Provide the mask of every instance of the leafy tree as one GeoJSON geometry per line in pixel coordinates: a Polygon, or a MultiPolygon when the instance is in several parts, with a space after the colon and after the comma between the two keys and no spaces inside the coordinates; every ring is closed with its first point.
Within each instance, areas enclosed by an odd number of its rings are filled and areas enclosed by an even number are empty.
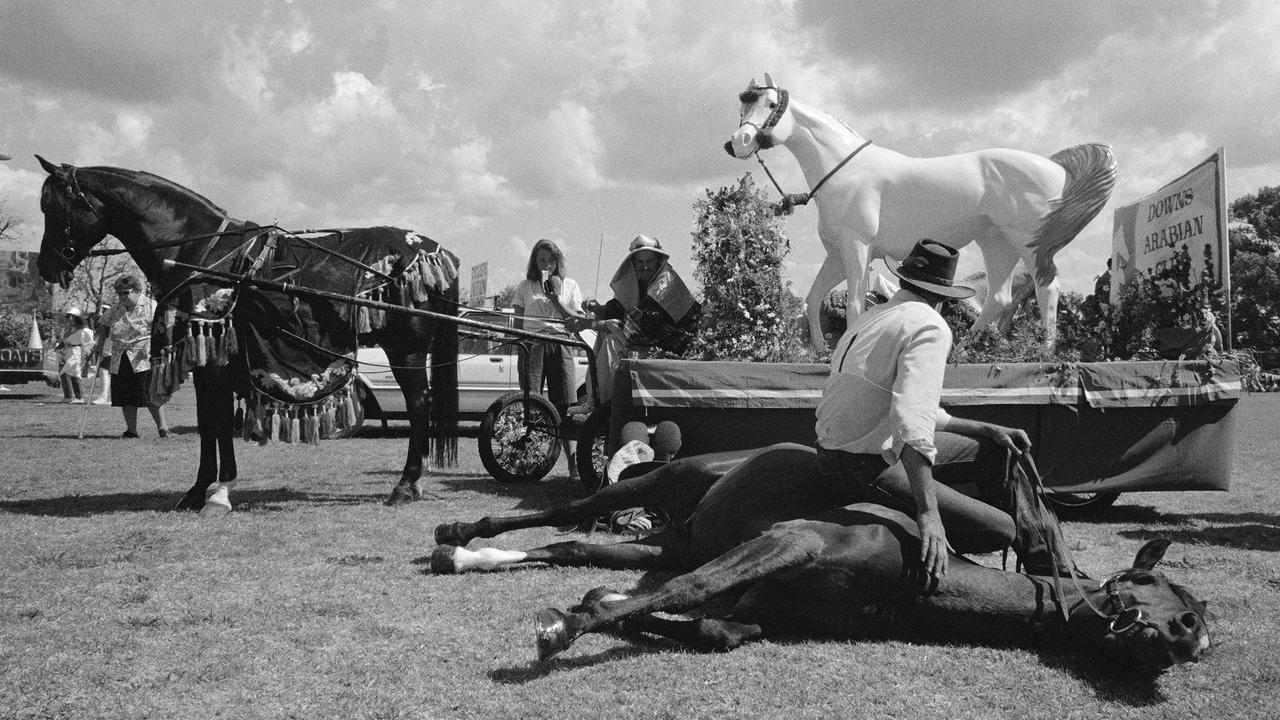
{"type": "Polygon", "coordinates": [[[703,286],[703,321],[689,354],[704,360],[737,360],[757,362],[789,362],[812,359],[800,336],[796,322],[797,303],[781,273],[783,261],[790,249],[789,240],[783,233],[774,206],[755,185],[749,172],[731,186],[706,191],[706,197],[695,202],[696,226],[692,238],[696,280],[703,286]]]}
{"type": "Polygon", "coordinates": [[[1249,194],[1232,201],[1229,206],[1231,217],[1249,223],[1256,230],[1256,241],[1263,247],[1244,247],[1243,249],[1259,254],[1266,254],[1280,248],[1280,186],[1261,187],[1256,194],[1249,194]]]}
{"type": "MultiPolygon", "coordinates": [[[[1235,346],[1271,352],[1280,346],[1280,252],[1275,242],[1263,239],[1253,226],[1245,222],[1232,223],[1230,234],[1232,293],[1232,330],[1235,346]]],[[[1238,201],[1231,208],[1236,211],[1238,201]]]]}

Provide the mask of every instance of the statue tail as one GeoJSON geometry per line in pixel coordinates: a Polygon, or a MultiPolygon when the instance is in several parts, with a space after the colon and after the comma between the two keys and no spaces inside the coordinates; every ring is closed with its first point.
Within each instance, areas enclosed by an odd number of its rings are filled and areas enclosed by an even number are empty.
{"type": "Polygon", "coordinates": [[[1117,165],[1112,149],[1108,144],[1088,143],[1061,150],[1049,158],[1064,168],[1067,175],[1061,198],[1051,202],[1052,209],[1043,219],[1034,233],[1030,247],[1034,249],[1036,264],[1035,275],[1037,285],[1043,286],[1053,280],[1057,273],[1053,257],[1068,243],[1094,218],[1107,202],[1115,185],[1117,165]]]}

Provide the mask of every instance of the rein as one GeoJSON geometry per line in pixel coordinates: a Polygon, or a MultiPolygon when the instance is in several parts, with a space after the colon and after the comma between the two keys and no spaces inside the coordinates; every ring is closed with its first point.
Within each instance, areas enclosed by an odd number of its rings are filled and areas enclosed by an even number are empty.
{"type": "MultiPolygon", "coordinates": [[[[1113,613],[1105,612],[1091,600],[1088,593],[1080,583],[1074,554],[1065,542],[1060,548],[1050,536],[1051,548],[1054,555],[1064,556],[1069,576],[1081,598],[1069,607],[1058,605],[1064,621],[1069,622],[1071,613],[1083,603],[1099,617],[1109,621],[1109,629],[1115,635],[1127,635],[1144,626],[1151,626],[1140,608],[1127,608],[1114,585],[1119,575],[1113,575],[1101,584],[1110,601],[1117,610],[1113,613]]],[[[1047,494],[1035,463],[1029,453],[1023,452],[1017,460],[1029,478],[1042,507],[1049,509],[1047,494]]],[[[1062,594],[1057,573],[1052,578],[1055,591],[1060,599],[1062,594]]]]}
{"type": "Polygon", "coordinates": [[[790,214],[797,205],[806,205],[817,193],[825,183],[865,148],[871,144],[873,140],[866,140],[851,152],[819,180],[809,192],[788,194],[784,192],[759,155],[759,150],[753,153],[775,187],[783,198],[779,205],[779,210],[784,214],[790,214]]]}

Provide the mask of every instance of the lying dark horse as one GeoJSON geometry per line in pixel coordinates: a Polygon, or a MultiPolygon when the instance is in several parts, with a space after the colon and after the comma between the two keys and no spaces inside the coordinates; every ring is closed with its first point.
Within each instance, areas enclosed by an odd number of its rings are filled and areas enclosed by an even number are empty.
{"type": "MultiPolygon", "coordinates": [[[[1083,580],[1080,593],[1073,583],[996,570],[953,556],[948,573],[933,586],[921,570],[917,530],[909,515],[880,505],[862,504],[833,509],[824,504],[812,449],[782,444],[751,453],[726,453],[679,460],[605,488],[593,496],[547,512],[439,526],[436,542],[459,543],[526,526],[569,524],[613,510],[640,505],[665,509],[671,517],[671,529],[641,540],[609,544],[567,542],[523,552],[486,549],[473,551],[442,543],[431,559],[437,572],[489,569],[519,561],[683,571],[654,591],[631,598],[601,588],[591,592],[570,612],[548,609],[537,614],[539,657],[548,659],[583,634],[622,628],[659,634],[704,649],[728,649],[765,634],[796,631],[858,637],[892,630],[986,642],[997,636],[1017,640],[1035,625],[1048,637],[1097,643],[1125,652],[1138,668],[1153,673],[1180,662],[1196,660],[1209,644],[1203,604],[1152,568],[1162,557],[1169,541],[1151,541],[1139,551],[1133,567],[1103,581],[1083,580]],[[651,613],[688,611],[727,597],[733,606],[726,615],[693,620],[666,620],[651,613]]],[[[971,542],[970,552],[981,546],[980,538],[971,542]]]]}
{"type": "MultiPolygon", "coordinates": [[[[164,265],[167,259],[207,268],[226,259],[253,260],[253,255],[240,256],[260,238],[255,225],[234,220],[207,199],[175,183],[147,173],[108,167],[56,166],[39,157],[49,175],[42,189],[41,206],[46,222],[37,268],[44,281],[68,284],[73,270],[108,233],[119,239],[150,282],[157,299],[170,297],[193,280],[191,271],[164,265]]],[[[444,462],[456,453],[456,323],[428,317],[388,311],[383,325],[364,338],[383,347],[407,402],[411,428],[406,462],[389,504],[416,499],[424,457],[434,440],[437,459],[444,462]],[[432,363],[432,393],[428,395],[427,353],[432,363]]],[[[292,246],[280,273],[295,285],[349,295],[380,281],[370,266],[382,261],[390,302],[449,315],[457,315],[457,283],[415,296],[406,295],[395,282],[406,273],[405,257],[418,258],[432,245],[432,259],[456,267],[456,257],[429,239],[406,230],[380,227],[325,231],[321,239],[292,246]]],[[[228,488],[237,474],[233,444],[234,390],[242,387],[249,370],[242,351],[225,365],[207,364],[193,369],[201,450],[196,482],[179,504],[180,509],[201,509],[215,480],[228,488]]],[[[306,322],[354,343],[357,330],[351,308],[296,298],[284,298],[306,322]]],[[[237,326],[243,321],[238,309],[233,312],[237,326]]],[[[280,328],[268,327],[261,332],[278,332],[280,328]]]]}

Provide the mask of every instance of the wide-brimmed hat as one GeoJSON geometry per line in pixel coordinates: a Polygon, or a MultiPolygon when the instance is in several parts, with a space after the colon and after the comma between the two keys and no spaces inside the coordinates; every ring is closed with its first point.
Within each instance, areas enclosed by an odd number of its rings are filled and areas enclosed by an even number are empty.
{"type": "Polygon", "coordinates": [[[961,299],[973,296],[975,292],[972,288],[953,284],[958,262],[958,251],[951,247],[929,239],[924,239],[917,242],[909,254],[896,269],[890,268],[894,275],[911,285],[946,298],[961,299]]]}
{"type": "Polygon", "coordinates": [[[83,317],[83,313],[78,307],[72,306],[66,310],[64,314],[70,316],[81,318],[83,317]]]}
{"type": "Polygon", "coordinates": [[[624,262],[629,262],[639,252],[648,250],[660,255],[664,260],[669,258],[669,254],[663,250],[659,241],[655,238],[645,235],[637,235],[629,244],[627,256],[624,258],[624,262]]]}

